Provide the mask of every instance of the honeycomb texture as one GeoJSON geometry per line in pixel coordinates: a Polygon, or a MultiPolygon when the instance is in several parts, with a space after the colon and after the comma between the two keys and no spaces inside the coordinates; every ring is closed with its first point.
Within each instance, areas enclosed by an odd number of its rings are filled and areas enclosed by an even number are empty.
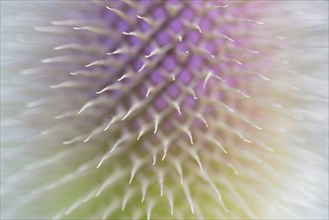
{"type": "Polygon", "coordinates": [[[41,132],[31,141],[26,153],[38,150],[27,162],[16,186],[24,186],[29,182],[30,192],[17,196],[22,201],[17,205],[23,212],[15,214],[36,218],[73,219],[196,219],[250,219],[274,217],[279,213],[294,217],[283,204],[291,199],[287,193],[300,194],[300,189],[292,189],[290,178],[299,172],[300,166],[289,161],[304,154],[296,142],[288,138],[291,127],[300,118],[290,107],[299,102],[298,88],[285,83],[294,79],[284,53],[289,44],[274,31],[278,24],[265,22],[269,7],[275,3],[268,1],[182,1],[145,0],[137,1],[123,0],[119,1],[88,1],[55,3],[66,9],[55,15],[58,19],[34,28],[46,39],[51,35],[54,51],[40,55],[42,65],[24,70],[23,74],[36,78],[44,87],[38,95],[40,99],[32,101],[27,106],[32,114],[49,119],[38,122],[41,132]]]}

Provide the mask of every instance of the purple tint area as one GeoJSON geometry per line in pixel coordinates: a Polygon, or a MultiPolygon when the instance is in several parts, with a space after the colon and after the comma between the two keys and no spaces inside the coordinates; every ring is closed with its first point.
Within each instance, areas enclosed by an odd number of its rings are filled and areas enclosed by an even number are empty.
{"type": "Polygon", "coordinates": [[[212,31],[212,30],[214,23],[212,20],[207,17],[205,17],[201,19],[200,24],[200,25],[202,28],[203,29],[208,31],[212,31]]]}
{"type": "Polygon", "coordinates": [[[167,92],[166,92],[170,97],[174,99],[179,97],[181,91],[180,90],[175,84],[171,84],[167,89],[167,92]]]}
{"type": "MultiPolygon", "coordinates": [[[[224,35],[234,38],[235,30],[232,26],[236,25],[222,20],[226,18],[228,11],[230,16],[239,17],[246,15],[245,11],[239,7],[213,10],[196,20],[198,25],[201,29],[202,33],[192,27],[187,27],[186,24],[192,24],[199,15],[198,8],[203,7],[205,3],[216,5],[226,5],[222,1],[196,0],[185,0],[188,2],[182,10],[180,15],[174,19],[168,20],[170,15],[164,5],[173,4],[181,4],[183,0],[164,0],[161,4],[156,1],[150,0],[138,0],[138,8],[143,9],[137,12],[136,9],[120,1],[113,1],[113,8],[119,9],[126,15],[134,20],[133,24],[126,21],[116,14],[106,9],[103,16],[105,16],[111,29],[116,32],[132,32],[136,31],[146,36],[159,26],[165,24],[150,38],[146,40],[133,36],[122,35],[119,39],[101,38],[107,48],[112,48],[109,52],[128,46],[132,49],[140,48],[136,58],[132,50],[127,52],[123,55],[117,54],[112,56],[120,60],[128,61],[122,69],[118,71],[108,69],[109,74],[118,75],[117,78],[121,76],[129,70],[133,70],[136,75],[142,74],[143,82],[136,93],[144,98],[150,86],[155,87],[161,84],[167,83],[170,75],[175,73],[176,77],[175,81],[171,81],[166,88],[162,91],[162,95],[157,96],[154,101],[154,105],[158,110],[163,111],[168,105],[163,97],[165,95],[174,100],[178,99],[185,90],[178,86],[183,86],[194,90],[197,96],[200,94],[212,96],[212,92],[210,88],[217,88],[217,84],[222,83],[232,87],[236,86],[236,81],[234,77],[229,75],[233,67],[237,67],[239,72],[244,71],[245,66],[241,66],[231,61],[225,61],[211,62],[206,59],[211,59],[211,54],[216,57],[221,56],[225,58],[236,58],[238,61],[237,53],[231,56],[228,46],[228,42],[237,47],[241,45],[239,39],[234,39],[236,42],[230,42],[222,36],[224,35]],[[157,49],[161,49],[170,44],[174,45],[173,50],[164,55],[160,53],[150,57],[144,57],[157,49]],[[221,77],[225,82],[219,80],[211,77],[206,88],[203,88],[204,79],[208,70],[221,77]],[[187,50],[189,54],[188,59],[186,64],[179,63],[179,56],[183,56],[187,50]],[[155,26],[150,25],[142,19],[137,18],[137,14],[154,21],[155,26]],[[150,64],[160,57],[161,59],[157,65],[147,65],[140,71],[145,62],[150,64]],[[182,43],[177,41],[178,34],[183,37],[182,43]],[[199,49],[204,49],[212,54],[202,53],[202,50],[195,52],[199,49]],[[211,34],[218,34],[218,38],[214,37],[207,37],[211,34]]],[[[197,108],[199,100],[195,99],[192,94],[186,94],[183,100],[184,105],[190,108],[197,108]]],[[[221,93],[216,96],[219,100],[224,100],[224,95],[221,93]]],[[[121,81],[125,85],[131,81],[131,79],[121,81]]]]}
{"type": "Polygon", "coordinates": [[[173,4],[173,5],[181,3],[181,0],[167,0],[168,4],[173,4]]]}
{"type": "Polygon", "coordinates": [[[234,87],[236,83],[236,81],[234,77],[226,77],[225,82],[225,84],[231,87],[234,87]]]}
{"type": "MultiPolygon", "coordinates": [[[[150,54],[155,48],[150,44],[149,43],[146,47],[145,45],[144,52],[145,56],[150,54]]],[[[151,60],[155,57],[149,57],[151,58],[147,58],[150,60],[151,60]]]]}
{"type": "Polygon", "coordinates": [[[228,40],[227,39],[219,38],[218,39],[214,39],[208,40],[206,44],[205,43],[205,48],[212,54],[217,57],[222,55],[221,54],[221,53],[223,49],[222,49],[221,45],[226,45],[228,40]]]}
{"type": "Polygon", "coordinates": [[[191,8],[185,7],[187,8],[184,8],[181,14],[181,17],[187,20],[188,21],[192,21],[193,19],[196,15],[195,11],[191,8]]]}
{"type": "Polygon", "coordinates": [[[172,42],[171,36],[170,38],[168,34],[169,33],[164,32],[159,34],[158,33],[156,40],[157,44],[161,47],[163,47],[167,45],[168,43],[172,42]]]}
{"type": "Polygon", "coordinates": [[[196,46],[197,45],[200,43],[201,37],[201,33],[199,31],[195,30],[194,31],[190,31],[185,38],[185,42],[186,41],[196,46]]]}
{"type": "Polygon", "coordinates": [[[120,33],[124,32],[127,32],[129,29],[129,25],[127,23],[123,22],[117,22],[116,25],[117,23],[116,27],[118,32],[119,31],[120,33]]]}
{"type": "Polygon", "coordinates": [[[178,78],[178,80],[186,85],[189,85],[193,77],[193,73],[189,70],[187,69],[183,69],[185,70],[182,70],[179,74],[177,78],[178,78]]]}
{"type": "Polygon", "coordinates": [[[216,43],[210,41],[210,42],[205,45],[204,48],[213,55],[216,56],[217,56],[220,49],[219,47],[218,49],[218,44],[214,44],[216,43]]]}
{"type": "Polygon", "coordinates": [[[160,112],[166,109],[168,106],[166,102],[163,98],[164,97],[160,97],[156,99],[155,100],[155,108],[160,112]]]}
{"type": "Polygon", "coordinates": [[[153,17],[157,20],[164,21],[167,17],[168,15],[166,9],[163,7],[158,7],[152,11],[153,17]]]}
{"type": "Polygon", "coordinates": [[[133,64],[132,68],[134,72],[138,72],[142,67],[144,64],[141,59],[137,59],[133,64]]]}
{"type": "Polygon", "coordinates": [[[147,91],[148,88],[144,85],[143,85],[139,88],[138,92],[138,95],[141,97],[146,97],[147,91]]]}
{"type": "Polygon", "coordinates": [[[163,131],[168,134],[171,134],[174,128],[171,123],[163,123],[162,126],[163,131]]]}
{"type": "Polygon", "coordinates": [[[173,72],[174,70],[177,66],[176,59],[172,56],[167,56],[169,57],[164,58],[163,63],[163,65],[169,73],[173,72]]]}
{"type": "Polygon", "coordinates": [[[147,23],[145,22],[141,22],[139,26],[141,32],[147,34],[145,33],[149,33],[149,31],[150,31],[152,27],[147,23]]]}
{"type": "Polygon", "coordinates": [[[155,3],[151,0],[135,0],[138,1],[139,4],[146,6],[153,4],[155,3]]]}
{"type": "Polygon", "coordinates": [[[192,55],[189,62],[189,67],[194,70],[199,70],[199,72],[202,68],[203,64],[203,60],[198,57],[199,56],[193,55],[192,55]]]}
{"type": "Polygon", "coordinates": [[[176,46],[176,50],[182,52],[188,51],[188,49],[189,49],[187,44],[181,43],[176,46]]]}
{"type": "Polygon", "coordinates": [[[197,106],[199,102],[191,96],[187,96],[187,98],[185,100],[184,105],[187,106],[192,109],[197,109],[197,106]]]}
{"type": "Polygon", "coordinates": [[[170,23],[169,27],[171,31],[172,31],[177,34],[181,33],[182,31],[183,33],[183,27],[180,21],[178,20],[172,20],[170,23]]]}
{"type": "Polygon", "coordinates": [[[161,70],[156,70],[151,72],[148,80],[152,82],[153,85],[157,85],[164,81],[164,78],[160,71],[161,70]]]}

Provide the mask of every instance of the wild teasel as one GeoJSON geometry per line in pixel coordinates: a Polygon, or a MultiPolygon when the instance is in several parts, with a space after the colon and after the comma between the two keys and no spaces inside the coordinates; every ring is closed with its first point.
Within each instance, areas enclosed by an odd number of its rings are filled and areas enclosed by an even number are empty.
{"type": "Polygon", "coordinates": [[[323,74],[327,67],[316,64],[325,60],[327,30],[324,23],[327,13],[319,11],[328,2],[303,3],[279,1],[135,1],[60,1],[4,3],[4,38],[15,36],[15,40],[7,39],[3,49],[5,65],[1,72],[7,78],[3,85],[4,95],[3,124],[4,132],[2,156],[3,163],[2,194],[4,218],[35,218],[116,219],[120,218],[147,219],[171,218],[178,219],[198,218],[202,219],[313,218],[316,212],[320,218],[328,214],[323,209],[327,202],[324,194],[326,184],[325,161],[321,156],[326,125],[321,123],[324,132],[312,126],[320,120],[326,119],[327,87],[323,74]],[[321,12],[317,17],[311,10],[309,17],[297,13],[308,7],[321,12]],[[22,113],[15,119],[16,112],[22,113]],[[313,91],[314,85],[320,91],[313,91]]]}

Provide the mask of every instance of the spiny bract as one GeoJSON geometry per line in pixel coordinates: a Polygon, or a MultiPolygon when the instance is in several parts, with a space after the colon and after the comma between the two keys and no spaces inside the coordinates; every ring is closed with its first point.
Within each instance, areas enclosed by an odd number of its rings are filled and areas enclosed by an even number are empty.
{"type": "Polygon", "coordinates": [[[39,33],[37,38],[31,40],[27,34],[21,40],[33,56],[27,59],[22,75],[27,75],[31,96],[39,98],[28,103],[23,117],[31,131],[31,139],[15,153],[15,157],[24,157],[24,170],[8,179],[5,195],[17,195],[6,200],[7,206],[13,206],[6,212],[8,216],[37,218],[104,219],[175,218],[184,219],[193,218],[204,219],[297,217],[291,207],[296,204],[308,206],[313,196],[305,177],[312,169],[311,161],[317,160],[303,146],[293,130],[303,123],[297,110],[303,98],[308,97],[298,87],[300,78],[289,60],[292,56],[292,42],[284,36],[286,29],[285,22],[291,23],[295,19],[273,1],[195,1],[145,0],[137,1],[123,0],[119,1],[72,1],[37,3],[46,9],[37,17],[23,8],[19,15],[39,33]],[[41,129],[40,135],[33,135],[35,128],[41,129]],[[36,63],[40,57],[42,64],[36,63]]]}

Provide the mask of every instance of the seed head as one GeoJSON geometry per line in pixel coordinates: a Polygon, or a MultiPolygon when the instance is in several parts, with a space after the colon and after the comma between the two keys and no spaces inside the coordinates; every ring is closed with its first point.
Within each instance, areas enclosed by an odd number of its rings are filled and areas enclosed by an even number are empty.
{"type": "Polygon", "coordinates": [[[19,11],[17,19],[25,20],[21,42],[13,44],[13,50],[25,53],[15,61],[22,70],[22,79],[29,101],[23,112],[21,126],[31,133],[21,148],[15,148],[8,158],[15,158],[9,166],[22,166],[17,173],[6,178],[4,195],[6,212],[5,217],[69,219],[157,219],[161,218],[188,219],[222,219],[301,218],[311,214],[301,214],[300,209],[320,200],[315,191],[323,192],[323,162],[317,152],[310,151],[306,146],[311,137],[304,137],[300,128],[315,121],[306,105],[323,102],[323,97],[306,90],[307,86],[320,84],[315,75],[307,76],[296,67],[296,51],[306,48],[296,45],[296,33],[286,33],[295,20],[297,24],[292,30],[308,32],[293,6],[283,1],[200,1],[142,0],[96,1],[77,1],[32,3],[45,10],[19,11]],[[25,31],[34,26],[33,39],[25,31]],[[306,176],[315,171],[319,171],[313,179],[306,176]]]}

